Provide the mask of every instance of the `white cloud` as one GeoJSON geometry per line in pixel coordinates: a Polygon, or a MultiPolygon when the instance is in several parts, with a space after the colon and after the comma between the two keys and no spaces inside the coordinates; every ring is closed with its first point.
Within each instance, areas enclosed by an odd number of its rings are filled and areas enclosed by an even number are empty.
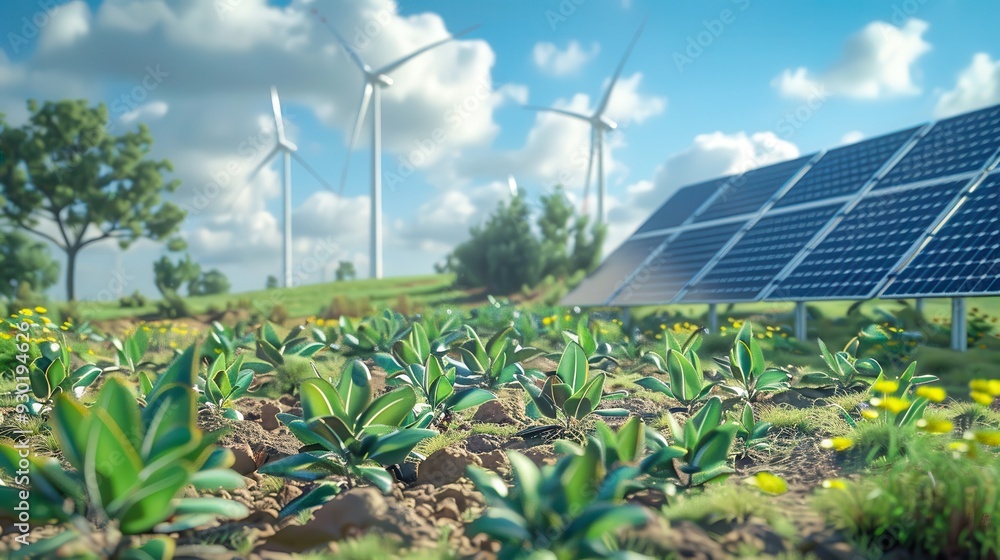
{"type": "Polygon", "coordinates": [[[856,143],[864,139],[865,135],[863,132],[856,130],[845,133],[841,138],[839,142],[843,145],[847,145],[856,143]]]}
{"type": "Polygon", "coordinates": [[[122,115],[119,119],[124,123],[130,123],[134,121],[141,120],[146,121],[160,119],[168,113],[169,107],[167,103],[162,101],[154,101],[137,107],[137,108],[122,115]]]}
{"type": "Polygon", "coordinates": [[[564,50],[560,50],[553,42],[537,42],[532,52],[532,57],[535,64],[541,71],[558,76],[565,76],[579,72],[585,64],[594,58],[600,51],[599,43],[593,43],[589,49],[585,49],[578,41],[571,40],[564,50]]]}
{"type": "Polygon", "coordinates": [[[917,95],[922,89],[914,82],[915,64],[920,57],[931,49],[931,45],[922,38],[929,26],[926,22],[916,19],[910,19],[899,28],[881,21],[872,22],[859,32],[848,39],[840,58],[827,71],[817,74],[803,67],[788,69],[772,80],[772,84],[785,96],[807,99],[817,91],[824,91],[830,94],[862,99],[876,99],[902,95],[917,95]]]}
{"type": "Polygon", "coordinates": [[[1000,103],[1000,60],[994,60],[986,53],[976,53],[973,57],[971,64],[960,72],[954,88],[941,94],[934,113],[939,117],[946,117],[1000,103]]]}

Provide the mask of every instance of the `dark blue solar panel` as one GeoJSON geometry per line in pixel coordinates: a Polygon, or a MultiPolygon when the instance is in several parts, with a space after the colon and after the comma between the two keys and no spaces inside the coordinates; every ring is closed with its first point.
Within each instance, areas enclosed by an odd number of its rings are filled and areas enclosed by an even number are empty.
{"type": "Polygon", "coordinates": [[[699,272],[745,223],[739,222],[684,231],[671,241],[661,253],[652,259],[650,263],[642,267],[614,299],[612,303],[616,305],[629,304],[652,304],[669,302],[692,277],[699,272]]]}
{"type": "Polygon", "coordinates": [[[678,226],[688,219],[702,204],[724,184],[731,179],[729,176],[682,188],[678,191],[667,201],[638,229],[636,233],[641,233],[678,226]]]}
{"type": "Polygon", "coordinates": [[[902,158],[876,187],[878,189],[979,170],[983,167],[989,158],[1000,146],[1000,105],[961,115],[940,121],[902,158]]]}
{"type": "Polygon", "coordinates": [[[725,189],[695,222],[701,222],[743,214],[756,212],[797,172],[810,160],[812,155],[751,170],[726,182],[725,189]]]}
{"type": "Polygon", "coordinates": [[[769,300],[831,299],[842,298],[869,298],[894,266],[915,244],[968,181],[956,181],[892,193],[869,193],[856,207],[852,209],[808,256],[765,298],[769,300]]]}
{"type": "Polygon", "coordinates": [[[995,174],[990,176],[973,192],[920,252],[900,273],[885,292],[883,297],[897,297],[1000,294],[1000,175],[995,174]]]}
{"type": "Polygon", "coordinates": [[[712,267],[710,271],[687,291],[680,301],[684,302],[720,302],[753,301],[774,278],[806,245],[843,205],[833,204],[822,207],[783,214],[766,216],[758,222],[712,267]]]}
{"type": "Polygon", "coordinates": [[[775,207],[783,207],[807,202],[857,193],[872,177],[914,134],[919,128],[915,127],[910,129],[886,135],[828,151],[798,182],[776,203],[775,207]]]}
{"type": "Polygon", "coordinates": [[[665,240],[667,236],[662,235],[643,239],[626,241],[607,257],[597,269],[568,295],[563,302],[564,305],[602,305],[630,274],[665,240]]]}

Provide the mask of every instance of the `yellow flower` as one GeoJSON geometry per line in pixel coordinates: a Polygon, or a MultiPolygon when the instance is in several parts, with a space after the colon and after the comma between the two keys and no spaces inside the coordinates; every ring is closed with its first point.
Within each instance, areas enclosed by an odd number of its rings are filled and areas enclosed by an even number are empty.
{"type": "Polygon", "coordinates": [[[970,394],[970,397],[976,402],[985,406],[988,406],[992,404],[994,397],[990,394],[985,392],[973,390],[970,394]]]}
{"type": "Polygon", "coordinates": [[[896,397],[887,397],[883,399],[872,399],[872,404],[882,409],[887,410],[894,414],[898,414],[910,407],[910,401],[896,397]],[[879,401],[876,405],[875,401],[879,401]]]}
{"type": "Polygon", "coordinates": [[[942,434],[950,433],[954,430],[954,425],[951,421],[945,420],[935,420],[919,419],[916,426],[921,430],[929,433],[942,434]]]}
{"type": "Polygon", "coordinates": [[[853,446],[853,442],[851,439],[844,437],[834,437],[836,438],[822,440],[821,447],[828,449],[833,449],[837,451],[843,451],[848,449],[853,446]]]}
{"type": "Polygon", "coordinates": [[[786,493],[788,489],[787,482],[780,477],[767,472],[759,472],[753,478],[744,479],[746,483],[757,487],[763,492],[774,495],[780,495],[786,493]]]}
{"type": "Polygon", "coordinates": [[[827,479],[822,482],[822,487],[828,489],[833,489],[846,490],[847,486],[843,479],[827,479]]]}
{"type": "Polygon", "coordinates": [[[897,381],[881,380],[872,385],[872,390],[874,391],[884,393],[893,393],[897,391],[899,386],[897,381]]]}
{"type": "Polygon", "coordinates": [[[41,306],[38,306],[34,308],[34,311],[41,314],[47,313],[47,309],[41,306]]]}
{"type": "Polygon", "coordinates": [[[946,390],[940,387],[921,386],[916,389],[916,395],[919,397],[923,397],[933,402],[942,402],[946,397],[946,390]]]}
{"type": "Polygon", "coordinates": [[[22,315],[28,316],[32,316],[33,314],[32,310],[26,308],[21,310],[18,312],[22,315]]]}
{"type": "Polygon", "coordinates": [[[865,409],[861,411],[861,416],[869,420],[874,420],[878,418],[880,414],[876,411],[871,409],[865,409]]]}
{"type": "Polygon", "coordinates": [[[547,326],[551,324],[552,321],[550,317],[544,317],[542,320],[543,325],[547,326]]]}
{"type": "Polygon", "coordinates": [[[980,430],[973,433],[976,441],[985,445],[996,447],[1000,447],[1000,430],[980,430]]]}

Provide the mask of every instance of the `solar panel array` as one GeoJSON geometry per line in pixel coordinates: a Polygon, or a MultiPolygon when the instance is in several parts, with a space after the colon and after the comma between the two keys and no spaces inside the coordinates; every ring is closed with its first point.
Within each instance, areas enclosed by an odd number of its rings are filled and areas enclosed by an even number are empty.
{"type": "Polygon", "coordinates": [[[850,145],[681,188],[585,281],[568,295],[564,303],[576,305],[628,305],[672,303],[723,303],[768,300],[866,299],[872,297],[931,297],[1000,294],[1000,171],[991,173],[1000,161],[1000,104],[850,145]]]}

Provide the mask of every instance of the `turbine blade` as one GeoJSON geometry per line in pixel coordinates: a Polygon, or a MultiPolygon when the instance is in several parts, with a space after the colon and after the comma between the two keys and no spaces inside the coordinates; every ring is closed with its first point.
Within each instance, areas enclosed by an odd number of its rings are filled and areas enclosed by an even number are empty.
{"type": "Polygon", "coordinates": [[[582,114],[556,108],[535,106],[523,106],[524,109],[540,112],[551,112],[579,119],[589,123],[592,120],[589,116],[582,114]]]}
{"type": "Polygon", "coordinates": [[[296,152],[290,152],[292,158],[293,158],[301,165],[329,191],[334,192],[334,188],[324,179],[319,174],[316,170],[312,167],[296,152]]]}
{"type": "Polygon", "coordinates": [[[357,51],[329,22],[326,17],[321,15],[316,9],[313,9],[313,14],[316,15],[321,22],[333,35],[337,41],[347,54],[349,59],[363,72],[367,74],[369,71],[369,67],[360,57],[357,51]]]}
{"type": "Polygon", "coordinates": [[[421,48],[414,52],[386,65],[375,72],[377,74],[386,74],[398,68],[411,60],[424,53],[437,47],[452,41],[473,31],[479,27],[478,24],[455,34],[421,48]]]}
{"type": "Polygon", "coordinates": [[[347,175],[349,169],[350,157],[357,145],[372,93],[373,85],[366,81],[364,89],[361,103],[350,142],[349,147],[340,182],[338,194],[342,195],[345,187],[347,175]]]}
{"type": "Polygon", "coordinates": [[[596,128],[591,128],[591,137],[587,168],[584,180],[584,191],[582,205],[582,212],[585,216],[588,212],[589,204],[589,191],[595,153],[596,141],[596,128]]]}
{"type": "Polygon", "coordinates": [[[517,183],[513,174],[508,174],[508,186],[512,197],[518,197],[518,187],[517,183]]]}
{"type": "Polygon", "coordinates": [[[280,143],[285,137],[284,132],[282,115],[278,93],[276,87],[272,85],[271,88],[271,100],[277,135],[280,143]]]}
{"type": "Polygon", "coordinates": [[[612,92],[622,72],[624,66],[647,23],[648,16],[643,19],[618,65],[606,90],[594,114],[599,115],[603,113],[607,107],[612,92]]]}
{"type": "Polygon", "coordinates": [[[280,149],[281,145],[277,143],[274,148],[271,149],[257,166],[247,175],[247,180],[251,179],[257,175],[271,160],[277,153],[280,149]]]}

